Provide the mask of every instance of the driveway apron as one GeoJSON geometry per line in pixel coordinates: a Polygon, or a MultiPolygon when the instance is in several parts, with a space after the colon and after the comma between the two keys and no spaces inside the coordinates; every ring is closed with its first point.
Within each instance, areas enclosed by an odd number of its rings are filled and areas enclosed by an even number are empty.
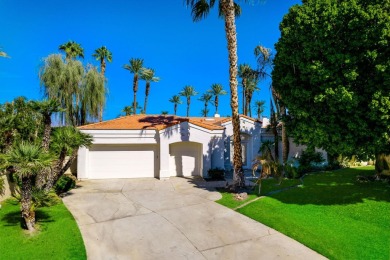
{"type": "Polygon", "coordinates": [[[64,203],[72,213],[79,225],[86,248],[88,259],[325,259],[321,255],[290,238],[262,224],[214,202],[222,196],[201,179],[195,178],[183,178],[175,177],[168,180],[146,179],[127,179],[85,180],[78,183],[78,187],[63,198],[64,203]]]}

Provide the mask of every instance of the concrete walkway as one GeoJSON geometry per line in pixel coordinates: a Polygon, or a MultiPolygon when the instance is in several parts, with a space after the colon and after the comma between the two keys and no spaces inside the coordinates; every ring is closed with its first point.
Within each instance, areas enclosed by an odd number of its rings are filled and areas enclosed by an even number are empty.
{"type": "Polygon", "coordinates": [[[73,190],[63,200],[76,219],[81,231],[86,247],[88,259],[277,259],[323,259],[322,256],[292,239],[262,224],[214,202],[222,196],[212,189],[209,184],[198,178],[172,178],[168,180],[162,181],[155,179],[133,179],[91,180],[79,182],[79,187],[73,190]]]}

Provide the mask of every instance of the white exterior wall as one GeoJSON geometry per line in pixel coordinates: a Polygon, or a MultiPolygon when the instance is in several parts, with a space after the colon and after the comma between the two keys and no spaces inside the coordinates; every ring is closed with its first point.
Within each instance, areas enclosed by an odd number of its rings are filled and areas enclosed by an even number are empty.
{"type": "Polygon", "coordinates": [[[160,147],[160,178],[168,178],[172,175],[169,166],[170,157],[169,150],[169,145],[179,142],[194,142],[202,145],[202,163],[200,167],[201,175],[203,177],[207,176],[207,172],[210,168],[217,167],[223,168],[223,130],[215,130],[211,131],[187,122],[183,122],[160,131],[159,133],[160,147]]]}
{"type": "MultiPolygon", "coordinates": [[[[261,123],[250,120],[246,118],[240,117],[240,133],[249,136],[248,141],[247,164],[245,168],[251,168],[251,163],[257,154],[261,145],[261,123]]],[[[225,135],[224,139],[225,145],[225,154],[224,163],[227,170],[231,169],[233,157],[232,159],[230,155],[232,153],[230,145],[233,137],[233,126],[231,121],[230,121],[222,125],[225,127],[225,135]]]]}

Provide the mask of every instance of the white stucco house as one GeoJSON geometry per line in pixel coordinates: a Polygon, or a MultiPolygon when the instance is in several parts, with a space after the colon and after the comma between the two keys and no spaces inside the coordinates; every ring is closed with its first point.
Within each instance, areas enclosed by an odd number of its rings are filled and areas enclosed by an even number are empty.
{"type": "MultiPolygon", "coordinates": [[[[154,115],[130,115],[107,121],[86,125],[79,128],[82,132],[92,135],[93,143],[90,148],[83,147],[78,150],[77,173],[79,179],[133,178],[152,177],[163,179],[173,176],[198,176],[206,177],[209,169],[218,168],[231,169],[233,156],[232,141],[233,130],[231,118],[221,117],[203,118],[154,115]]],[[[240,116],[240,121],[244,168],[251,168],[251,164],[258,151],[261,144],[260,140],[261,134],[261,121],[245,116],[240,116]]]]}

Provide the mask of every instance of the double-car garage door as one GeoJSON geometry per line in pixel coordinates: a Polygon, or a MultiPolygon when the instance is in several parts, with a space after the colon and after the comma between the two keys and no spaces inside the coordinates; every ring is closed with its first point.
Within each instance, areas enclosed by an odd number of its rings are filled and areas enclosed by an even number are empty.
{"type": "Polygon", "coordinates": [[[149,144],[144,144],[140,145],[93,145],[89,151],[89,174],[88,178],[93,179],[122,178],[132,178],[153,177],[157,176],[157,171],[156,162],[158,162],[157,153],[157,145],[149,144]]]}

